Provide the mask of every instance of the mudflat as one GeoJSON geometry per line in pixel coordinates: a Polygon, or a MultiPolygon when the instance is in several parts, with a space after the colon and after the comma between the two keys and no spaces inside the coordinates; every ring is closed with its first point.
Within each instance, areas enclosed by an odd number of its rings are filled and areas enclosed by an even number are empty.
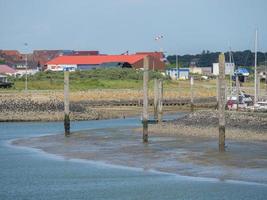
{"type": "Polygon", "coordinates": [[[134,128],[117,128],[115,129],[100,129],[76,132],[72,133],[70,137],[66,137],[62,134],[24,139],[13,141],[13,145],[21,146],[40,149],[47,153],[61,156],[67,159],[81,159],[100,162],[108,164],[118,165],[139,168],[146,170],[154,170],[162,172],[198,177],[205,177],[216,178],[222,180],[235,180],[249,182],[254,182],[262,184],[267,184],[267,158],[266,156],[267,146],[266,142],[260,141],[246,141],[242,140],[228,139],[226,134],[226,141],[227,145],[226,152],[222,153],[218,153],[218,148],[217,139],[212,137],[197,137],[185,134],[181,135],[169,134],[157,134],[150,132],[148,144],[142,144],[142,133],[134,128]]]}

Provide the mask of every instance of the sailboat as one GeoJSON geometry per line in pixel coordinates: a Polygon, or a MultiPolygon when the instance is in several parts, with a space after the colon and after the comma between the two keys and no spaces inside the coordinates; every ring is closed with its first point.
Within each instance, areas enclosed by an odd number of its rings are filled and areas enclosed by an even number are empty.
{"type": "Polygon", "coordinates": [[[253,110],[256,111],[267,111],[267,101],[259,101],[260,82],[259,76],[258,75],[257,64],[257,60],[258,36],[258,30],[256,30],[255,39],[255,60],[254,83],[254,103],[253,110]]]}

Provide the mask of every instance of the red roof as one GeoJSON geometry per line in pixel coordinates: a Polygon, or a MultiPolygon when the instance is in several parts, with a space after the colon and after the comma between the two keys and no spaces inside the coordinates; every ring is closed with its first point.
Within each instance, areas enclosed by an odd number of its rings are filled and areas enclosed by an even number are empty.
{"type": "Polygon", "coordinates": [[[145,55],[100,55],[96,56],[61,56],[57,57],[50,61],[45,64],[49,65],[66,64],[85,64],[98,65],[103,63],[118,62],[128,62],[129,64],[133,64],[143,59],[145,55]]]}
{"type": "Polygon", "coordinates": [[[12,74],[16,72],[17,71],[7,65],[0,65],[0,74],[4,74],[9,73],[7,74],[12,74]]]}

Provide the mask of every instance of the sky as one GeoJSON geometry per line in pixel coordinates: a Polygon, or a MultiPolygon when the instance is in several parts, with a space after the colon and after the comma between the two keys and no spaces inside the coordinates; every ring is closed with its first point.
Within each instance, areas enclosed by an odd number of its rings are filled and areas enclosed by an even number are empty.
{"type": "Polygon", "coordinates": [[[98,50],[102,53],[119,54],[128,50],[131,54],[138,51],[158,51],[162,50],[168,54],[191,54],[200,53],[204,50],[215,51],[228,51],[230,45],[233,51],[250,49],[254,51],[255,32],[258,28],[259,46],[260,51],[267,51],[267,0],[0,0],[0,49],[15,49],[24,52],[41,49],[98,50]],[[161,34],[163,38],[157,41],[154,39],[161,34]]]}

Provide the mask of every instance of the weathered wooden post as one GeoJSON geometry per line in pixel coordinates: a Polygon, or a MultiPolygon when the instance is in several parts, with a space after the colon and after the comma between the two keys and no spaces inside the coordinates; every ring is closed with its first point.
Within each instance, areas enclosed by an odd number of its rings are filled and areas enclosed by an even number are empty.
{"type": "Polygon", "coordinates": [[[216,102],[217,100],[216,104],[216,108],[214,109],[218,109],[219,101],[219,78],[220,77],[216,76],[216,102]]]}
{"type": "Polygon", "coordinates": [[[222,52],[219,56],[219,100],[218,110],[219,114],[219,150],[220,152],[224,152],[225,150],[225,57],[223,53],[222,52]]]}
{"type": "Polygon", "coordinates": [[[158,79],[154,79],[154,117],[155,121],[158,121],[158,109],[159,103],[158,105],[159,92],[159,88],[158,79]]]}
{"type": "Polygon", "coordinates": [[[189,96],[191,96],[190,100],[190,104],[191,112],[195,111],[194,110],[194,88],[193,90],[194,82],[194,78],[192,75],[190,78],[190,91],[191,95],[189,96]]]}
{"type": "Polygon", "coordinates": [[[69,108],[69,71],[67,68],[64,72],[64,122],[65,136],[69,136],[70,134],[70,122],[69,111],[70,113],[69,108]]]}
{"type": "Polygon", "coordinates": [[[158,92],[159,90],[158,106],[158,122],[162,122],[163,114],[163,81],[161,78],[158,83],[159,85],[158,90],[159,88],[158,92]]]}
{"type": "Polygon", "coordinates": [[[143,117],[142,121],[143,125],[143,141],[144,143],[148,143],[148,109],[148,90],[149,72],[149,60],[147,56],[144,59],[144,65],[143,82],[143,117]]]}

